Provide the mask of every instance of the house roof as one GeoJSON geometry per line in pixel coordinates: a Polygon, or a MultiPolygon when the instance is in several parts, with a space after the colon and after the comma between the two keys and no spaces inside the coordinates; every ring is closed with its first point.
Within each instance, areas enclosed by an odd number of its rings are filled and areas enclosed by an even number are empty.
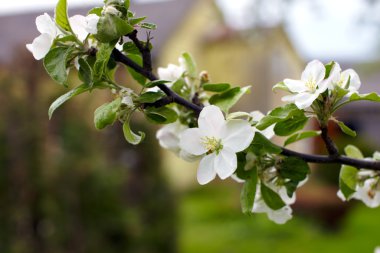
{"type": "MultiPolygon", "coordinates": [[[[181,0],[177,0],[175,1],[153,3],[132,4],[131,9],[139,16],[146,16],[148,17],[147,21],[157,24],[158,28],[157,32],[153,31],[152,35],[154,39],[153,43],[155,48],[152,52],[155,56],[170,37],[195,1],[181,0]]],[[[19,14],[8,16],[0,16],[0,63],[6,63],[10,61],[15,54],[15,50],[23,50],[27,51],[24,44],[31,43],[38,34],[35,24],[35,18],[44,11],[39,12],[34,12],[23,14],[19,14]]],[[[73,9],[69,9],[70,16],[77,14],[85,14],[90,8],[85,9],[81,8],[77,8],[73,9]]],[[[142,32],[140,35],[142,39],[144,39],[144,35],[142,32]]],[[[47,13],[53,15],[52,11],[47,13]]]]}

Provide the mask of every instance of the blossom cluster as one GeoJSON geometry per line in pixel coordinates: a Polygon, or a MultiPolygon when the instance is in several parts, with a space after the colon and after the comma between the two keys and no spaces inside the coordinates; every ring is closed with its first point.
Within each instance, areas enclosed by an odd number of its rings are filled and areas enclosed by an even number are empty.
{"type": "MultiPolygon", "coordinates": [[[[266,213],[270,219],[279,224],[287,222],[292,216],[291,205],[295,202],[297,189],[307,181],[310,170],[307,161],[300,156],[285,154],[285,146],[304,139],[321,135],[321,131],[303,131],[312,117],[317,121],[321,130],[326,130],[329,122],[335,122],[344,133],[355,137],[356,132],[334,117],[334,113],[343,106],[354,101],[365,100],[380,102],[380,97],[377,93],[359,94],[361,82],[357,73],[352,69],[342,70],[337,62],[323,63],[315,59],[308,63],[299,80],[286,79],[274,86],[274,90],[280,89],[290,93],[281,99],[287,104],[273,109],[266,114],[257,111],[249,112],[230,112],[242,96],[250,92],[250,87],[233,86],[228,83],[212,83],[207,71],[198,72],[195,61],[189,53],[183,53],[179,59],[179,65],[172,64],[157,69],[158,79],[151,70],[150,51],[152,47],[149,32],[146,41],[140,41],[136,35],[138,29],[154,30],[156,25],[143,22],[146,17],[137,17],[129,9],[129,0],[105,0],[103,7],[91,9],[87,16],[77,15],[68,18],[66,0],[58,0],[54,20],[46,13],[36,18],[36,25],[40,35],[26,46],[37,60],[42,59],[47,73],[59,84],[69,87],[68,73],[75,70],[82,83],[54,101],[49,109],[49,116],[64,103],[77,95],[97,89],[110,90],[113,100],[98,107],[94,113],[94,124],[97,129],[102,129],[118,121],[123,124],[123,133],[126,140],[133,145],[139,144],[146,137],[143,132],[134,133],[129,124],[134,113],[142,113],[149,122],[166,125],[157,131],[156,136],[161,146],[171,151],[184,160],[191,162],[198,162],[197,181],[202,185],[209,183],[218,177],[223,180],[229,178],[242,183],[241,204],[243,213],[266,213]],[[122,62],[131,76],[142,88],[138,91],[117,83],[114,77],[118,63],[122,62]],[[283,145],[274,144],[271,139],[275,136],[286,137],[283,145]],[[180,98],[181,103],[174,103],[180,98]]],[[[340,190],[338,194],[343,200],[358,199],[370,207],[380,206],[380,175],[376,171],[343,165],[340,174],[340,190]]],[[[365,160],[357,148],[350,146],[345,148],[347,156],[365,160]]],[[[371,161],[380,160],[380,156],[377,151],[371,161]]]]}

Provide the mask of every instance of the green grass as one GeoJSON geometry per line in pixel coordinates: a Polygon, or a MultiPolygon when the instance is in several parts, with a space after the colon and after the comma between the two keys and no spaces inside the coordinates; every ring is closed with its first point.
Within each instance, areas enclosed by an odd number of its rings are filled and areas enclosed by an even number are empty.
{"type": "Polygon", "coordinates": [[[284,225],[278,225],[268,220],[265,214],[256,214],[252,216],[245,216],[240,212],[239,195],[239,188],[225,183],[215,183],[202,187],[197,187],[195,191],[189,192],[184,195],[180,204],[180,216],[179,253],[211,253],[215,252],[222,253],[268,253],[335,253],[339,252],[352,253],[363,252],[373,252],[375,247],[380,245],[380,208],[370,209],[361,204],[356,205],[348,215],[341,230],[337,232],[327,231],[317,224],[296,215],[291,221],[284,225]]]}

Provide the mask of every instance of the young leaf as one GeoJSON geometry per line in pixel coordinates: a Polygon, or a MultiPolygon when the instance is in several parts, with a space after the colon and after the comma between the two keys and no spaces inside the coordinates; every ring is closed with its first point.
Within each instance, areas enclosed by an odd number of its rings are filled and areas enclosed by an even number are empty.
{"type": "Polygon", "coordinates": [[[59,107],[64,103],[70,99],[76,96],[89,90],[91,90],[90,89],[87,84],[83,84],[79,86],[61,96],[54,101],[51,105],[48,111],[49,118],[50,120],[55,110],[59,107]]]}
{"type": "Polygon", "coordinates": [[[140,27],[146,29],[152,30],[156,30],[157,26],[156,24],[144,22],[142,23],[140,23],[140,27]]]}
{"type": "Polygon", "coordinates": [[[337,120],[335,120],[335,121],[343,132],[348,135],[352,137],[356,137],[356,133],[355,131],[351,129],[342,122],[337,120]]]}
{"type": "Polygon", "coordinates": [[[93,70],[93,76],[94,74],[93,80],[95,81],[99,81],[102,77],[105,72],[106,67],[109,60],[112,52],[114,48],[116,42],[112,42],[114,43],[101,43],[98,49],[98,51],[96,55],[96,59],[93,70]]]}
{"type": "Polygon", "coordinates": [[[289,179],[294,182],[299,182],[304,180],[310,172],[309,166],[308,165],[304,160],[294,157],[285,157],[281,163],[277,166],[276,166],[281,177],[285,179],[289,179]]]}
{"type": "Polygon", "coordinates": [[[241,196],[240,196],[242,212],[245,214],[250,214],[252,211],[256,193],[257,183],[258,176],[257,175],[257,168],[255,167],[254,169],[250,171],[250,177],[245,180],[242,191],[241,192],[241,196]]]}
{"type": "Polygon", "coordinates": [[[190,76],[192,78],[197,78],[197,68],[194,60],[192,56],[188,53],[184,53],[183,52],[182,57],[185,61],[185,67],[187,71],[188,76],[190,76]]]}
{"type": "Polygon", "coordinates": [[[279,122],[275,125],[274,130],[275,134],[279,136],[287,136],[302,129],[303,129],[309,118],[304,115],[303,111],[299,111],[299,113],[294,114],[285,120],[279,122]]]}
{"type": "Polygon", "coordinates": [[[364,94],[360,94],[354,93],[350,96],[349,101],[367,100],[370,101],[376,102],[380,102],[380,97],[377,93],[373,92],[373,93],[364,94]]]}
{"type": "Polygon", "coordinates": [[[223,111],[228,114],[229,109],[238,102],[241,97],[245,94],[249,92],[251,86],[247,86],[242,88],[238,87],[235,87],[228,90],[222,93],[213,95],[209,100],[210,104],[216,105],[217,106],[223,111]]]}
{"type": "Polygon", "coordinates": [[[47,55],[45,56],[43,64],[47,72],[53,80],[57,82],[62,85],[67,86],[67,80],[68,76],[67,69],[67,62],[69,57],[73,50],[73,48],[71,47],[56,47],[49,51],[47,55]]]}
{"type": "Polygon", "coordinates": [[[56,6],[55,11],[55,21],[59,27],[66,31],[72,31],[70,25],[67,13],[67,1],[65,0],[59,0],[56,6]]]}
{"type": "Polygon", "coordinates": [[[93,82],[93,74],[92,69],[88,62],[82,58],[81,57],[78,61],[80,67],[79,70],[79,76],[83,82],[84,82],[90,86],[92,86],[93,82]]]}
{"type": "Polygon", "coordinates": [[[130,7],[130,0],[124,0],[124,6],[127,11],[130,7]]]}
{"type": "Polygon", "coordinates": [[[288,104],[282,107],[278,107],[269,112],[268,115],[261,119],[259,123],[256,125],[256,129],[263,130],[272,125],[276,123],[287,119],[293,115],[303,113],[303,110],[299,110],[294,104],[288,104]]]}
{"type": "Polygon", "coordinates": [[[344,150],[345,150],[346,155],[350,157],[358,159],[362,159],[364,158],[362,152],[356,147],[352,145],[347,145],[344,150]]]}
{"type": "Polygon", "coordinates": [[[250,146],[250,150],[255,154],[257,155],[270,154],[280,154],[282,151],[282,149],[270,141],[264,136],[261,133],[257,132],[256,132],[253,140],[250,146]]]}
{"type": "Polygon", "coordinates": [[[293,135],[286,139],[284,146],[286,146],[292,143],[299,141],[303,139],[319,136],[321,133],[321,131],[303,131],[305,132],[301,132],[293,134],[293,135]]]}
{"type": "Polygon", "coordinates": [[[152,81],[144,84],[143,86],[146,88],[151,88],[156,86],[160,84],[163,84],[170,83],[170,81],[164,80],[154,80],[156,81],[152,81]]]}
{"type": "Polygon", "coordinates": [[[262,197],[264,201],[267,205],[270,208],[274,210],[278,210],[285,206],[286,205],[279,195],[274,191],[268,187],[263,183],[261,183],[261,187],[260,188],[262,197]]]}
{"type": "Polygon", "coordinates": [[[113,101],[109,103],[104,104],[95,110],[94,116],[94,120],[95,126],[98,130],[102,129],[109,125],[113,124],[116,121],[117,117],[117,113],[119,108],[121,104],[121,98],[118,98],[113,101]]]}
{"type": "Polygon", "coordinates": [[[278,90],[283,90],[289,92],[289,91],[288,87],[283,83],[285,82],[280,82],[276,84],[275,84],[272,89],[273,92],[274,90],[274,92],[278,90]]]}
{"type": "Polygon", "coordinates": [[[202,86],[205,91],[217,92],[221,92],[225,91],[229,89],[231,85],[227,83],[223,83],[211,84],[207,83],[202,86]]]}
{"type": "Polygon", "coordinates": [[[95,36],[100,42],[107,43],[111,42],[118,39],[123,36],[133,31],[135,29],[130,24],[116,15],[106,14],[105,16],[100,18],[97,26],[98,30],[97,34],[95,36]]]}
{"type": "Polygon", "coordinates": [[[141,22],[147,18],[148,17],[144,16],[142,17],[129,19],[129,24],[133,26],[141,22]]]}
{"type": "Polygon", "coordinates": [[[354,167],[345,165],[342,165],[340,172],[339,179],[339,184],[341,192],[342,192],[346,199],[347,199],[356,191],[357,177],[358,170],[354,167]]]}
{"type": "Polygon", "coordinates": [[[145,133],[140,131],[139,130],[139,135],[134,133],[130,128],[129,121],[125,121],[123,125],[123,131],[125,139],[131,144],[133,145],[137,145],[141,143],[145,137],[145,133]]]}
{"type": "Polygon", "coordinates": [[[146,117],[150,122],[158,124],[167,124],[172,123],[176,121],[178,117],[177,113],[173,110],[167,107],[160,107],[158,108],[153,107],[146,109],[144,112],[146,117]]]}
{"type": "Polygon", "coordinates": [[[103,15],[101,14],[103,10],[103,8],[101,7],[96,7],[92,9],[87,13],[90,14],[95,14],[100,17],[101,16],[103,15]]]}
{"type": "Polygon", "coordinates": [[[160,99],[164,97],[166,95],[162,92],[157,92],[149,91],[147,92],[142,94],[135,100],[140,103],[153,103],[160,99]]]}

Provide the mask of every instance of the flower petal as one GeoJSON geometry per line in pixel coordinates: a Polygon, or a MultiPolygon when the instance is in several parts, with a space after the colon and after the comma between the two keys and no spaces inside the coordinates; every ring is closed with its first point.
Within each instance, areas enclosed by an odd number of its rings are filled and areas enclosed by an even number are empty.
{"type": "Polygon", "coordinates": [[[225,119],[223,114],[219,107],[212,105],[204,107],[199,116],[198,121],[199,129],[207,136],[211,136],[219,138],[221,137],[223,129],[225,126],[225,119]]]}
{"type": "Polygon", "coordinates": [[[289,102],[293,103],[295,100],[298,94],[292,94],[290,95],[284,96],[280,99],[284,102],[289,102]]]}
{"type": "Polygon", "coordinates": [[[85,17],[81,15],[76,15],[69,18],[70,25],[74,33],[78,38],[79,40],[83,42],[86,38],[88,35],[88,33],[86,29],[87,24],[86,17],[85,17]]]}
{"type": "Polygon", "coordinates": [[[199,128],[189,128],[191,129],[186,129],[180,136],[180,144],[179,144],[181,149],[193,155],[201,155],[207,152],[206,148],[205,147],[202,143],[202,138],[204,138],[204,135],[199,128]]]}
{"type": "Polygon", "coordinates": [[[93,34],[97,34],[97,25],[99,21],[100,17],[95,14],[88,14],[90,15],[86,16],[86,20],[87,24],[85,29],[86,29],[87,32],[93,34]]]}
{"type": "Polygon", "coordinates": [[[316,83],[318,83],[324,79],[325,75],[325,67],[321,62],[317,60],[312,60],[314,61],[309,62],[302,74],[301,79],[303,81],[309,81],[309,79],[312,79],[316,81],[316,83]]]}
{"type": "Polygon", "coordinates": [[[203,185],[208,183],[214,179],[216,175],[216,173],[214,169],[214,166],[215,154],[213,153],[202,158],[202,160],[200,161],[197,173],[197,179],[199,183],[199,184],[203,185]]]}
{"type": "Polygon", "coordinates": [[[176,122],[176,123],[169,124],[163,127],[159,130],[157,132],[156,137],[159,141],[159,144],[164,148],[168,149],[176,153],[178,153],[180,149],[179,146],[179,135],[183,129],[180,128],[180,124],[176,122]]]}
{"type": "Polygon", "coordinates": [[[225,179],[229,177],[236,171],[237,167],[237,158],[235,152],[228,148],[224,148],[215,156],[214,167],[216,172],[221,179],[225,179]]]}
{"type": "Polygon", "coordinates": [[[319,94],[318,92],[314,93],[301,93],[296,95],[295,100],[295,105],[300,109],[304,109],[308,107],[312,104],[314,100],[318,98],[319,94]]]}
{"type": "MultiPolygon", "coordinates": [[[[330,72],[329,77],[325,80],[329,89],[334,89],[334,84],[336,84],[340,81],[341,77],[341,69],[340,65],[336,62],[335,62],[330,72]]],[[[323,85],[326,85],[321,83],[322,84],[318,84],[319,89],[320,88],[324,88],[323,85]]]]}
{"type": "Polygon", "coordinates": [[[297,92],[295,93],[303,92],[307,90],[307,88],[304,81],[300,80],[286,79],[284,81],[285,86],[292,92],[297,92]]]}
{"type": "Polygon", "coordinates": [[[267,214],[268,218],[278,224],[284,224],[289,220],[292,218],[292,209],[288,206],[284,206],[284,207],[278,210],[270,210],[267,214]]]}
{"type": "Polygon", "coordinates": [[[342,72],[342,77],[345,82],[347,82],[349,77],[350,77],[350,81],[349,88],[350,91],[358,91],[361,85],[361,82],[359,77],[357,73],[352,69],[348,69],[342,72]]]}
{"type": "Polygon", "coordinates": [[[37,29],[41,34],[46,33],[50,35],[52,36],[50,37],[55,37],[57,36],[59,31],[55,23],[51,17],[46,13],[44,13],[44,14],[37,17],[35,23],[36,21],[36,25],[37,29]]]}
{"type": "Polygon", "coordinates": [[[171,81],[173,82],[179,79],[182,75],[184,71],[185,70],[181,67],[173,64],[169,64],[167,68],[158,68],[158,73],[159,79],[164,80],[171,81]]]}
{"type": "Polygon", "coordinates": [[[249,123],[248,122],[243,120],[238,119],[236,120],[229,120],[226,125],[224,129],[224,132],[222,138],[222,143],[224,147],[227,147],[236,153],[242,151],[248,147],[252,141],[253,140],[254,132],[249,123]]]}
{"type": "Polygon", "coordinates": [[[33,55],[36,60],[40,60],[40,59],[44,58],[49,51],[51,47],[53,40],[53,39],[49,34],[45,33],[42,34],[33,40],[32,44],[27,44],[26,46],[29,51],[32,52],[33,55]]]}

